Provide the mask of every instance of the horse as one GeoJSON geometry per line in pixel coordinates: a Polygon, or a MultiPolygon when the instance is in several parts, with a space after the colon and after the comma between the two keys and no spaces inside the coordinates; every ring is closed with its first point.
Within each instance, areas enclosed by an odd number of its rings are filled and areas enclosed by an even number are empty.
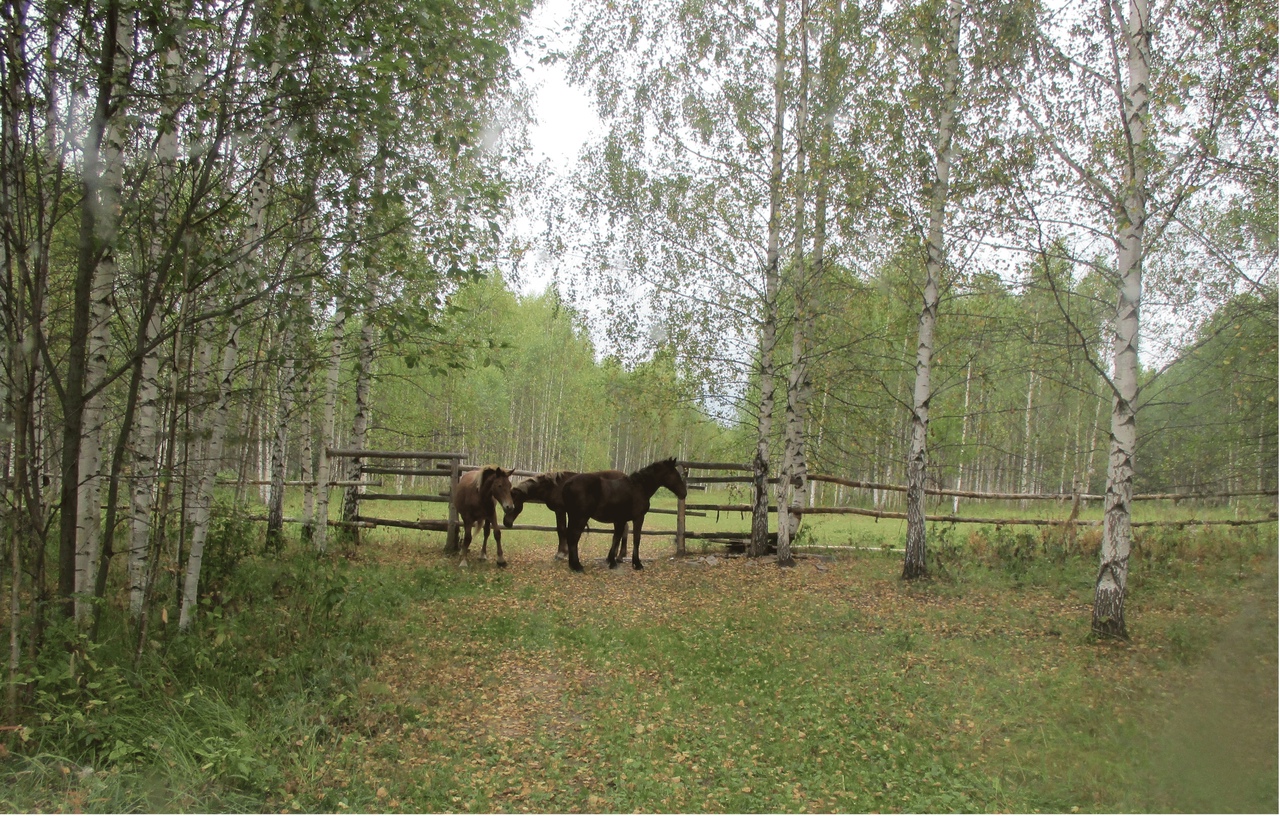
{"type": "MultiPolygon", "coordinates": [[[[513,507],[504,512],[503,525],[510,529],[521,512],[526,501],[534,501],[543,503],[554,512],[558,541],[557,560],[568,555],[566,516],[565,510],[560,498],[560,491],[563,484],[567,479],[578,474],[568,470],[543,472],[521,482],[512,488],[513,507]]],[[[608,479],[626,479],[627,473],[616,470],[602,470],[593,473],[608,479]]],[[[626,543],[624,537],[620,559],[626,556],[626,543]]]]}
{"type": "Polygon", "coordinates": [[[491,528],[494,535],[497,555],[497,566],[506,567],[502,548],[500,528],[497,523],[494,501],[501,502],[505,512],[511,512],[513,505],[510,477],[512,471],[493,465],[463,473],[452,495],[453,503],[462,520],[465,531],[462,550],[468,554],[474,528],[483,523],[484,531],[481,558],[487,557],[487,543],[491,528]]]}
{"type": "Polygon", "coordinates": [[[567,515],[567,532],[570,568],[578,573],[584,571],[579,558],[579,541],[590,519],[614,524],[614,533],[608,559],[610,569],[616,568],[618,561],[617,553],[624,537],[626,522],[633,523],[632,567],[637,570],[643,569],[639,553],[642,525],[653,495],[659,487],[665,487],[682,500],[687,496],[687,486],[673,457],[652,463],[630,474],[624,479],[607,479],[595,474],[579,474],[565,480],[560,489],[560,498],[567,515]]]}

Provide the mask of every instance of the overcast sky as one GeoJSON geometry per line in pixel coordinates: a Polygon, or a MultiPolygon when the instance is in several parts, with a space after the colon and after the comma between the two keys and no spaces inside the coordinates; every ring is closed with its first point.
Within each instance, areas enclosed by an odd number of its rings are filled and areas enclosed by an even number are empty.
{"type": "MultiPolygon", "coordinates": [[[[586,138],[600,124],[584,92],[568,85],[562,65],[539,65],[540,52],[532,50],[514,55],[529,85],[537,93],[535,109],[538,121],[531,132],[535,152],[539,158],[545,156],[555,162],[559,169],[564,169],[573,161],[586,138]]],[[[563,29],[570,15],[573,0],[547,0],[532,13],[528,29],[530,37],[541,35],[549,48],[568,48],[571,44],[563,29]]]]}

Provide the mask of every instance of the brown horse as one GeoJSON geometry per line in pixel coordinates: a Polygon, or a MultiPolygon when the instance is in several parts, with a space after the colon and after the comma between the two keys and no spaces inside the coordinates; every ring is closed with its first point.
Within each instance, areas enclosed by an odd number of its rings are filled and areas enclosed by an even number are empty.
{"type": "MultiPolygon", "coordinates": [[[[561,470],[542,473],[521,482],[512,488],[513,507],[504,512],[503,525],[510,529],[521,512],[526,501],[543,502],[555,515],[558,542],[557,559],[567,557],[568,551],[566,517],[565,510],[560,497],[561,488],[567,479],[578,474],[573,471],[561,470]]],[[[602,470],[593,473],[607,479],[626,479],[627,473],[616,470],[602,470]]],[[[619,558],[624,558],[626,554],[625,534],[619,558]]]]}
{"type": "Polygon", "coordinates": [[[650,500],[659,487],[665,487],[681,499],[686,498],[687,488],[675,459],[671,458],[653,463],[621,479],[605,479],[596,474],[579,474],[566,480],[561,487],[561,500],[566,510],[570,568],[581,573],[583,568],[579,558],[579,540],[590,519],[614,524],[614,534],[608,560],[610,569],[617,567],[619,547],[624,537],[626,522],[633,523],[632,565],[637,571],[643,568],[639,554],[639,549],[643,520],[650,507],[650,500]]]}
{"type": "Polygon", "coordinates": [[[474,528],[483,523],[484,531],[481,558],[487,557],[487,542],[491,528],[494,534],[497,556],[497,566],[506,567],[502,548],[500,528],[497,523],[494,501],[500,502],[507,513],[513,508],[512,491],[510,480],[511,471],[490,465],[482,468],[464,473],[460,478],[452,496],[452,501],[462,520],[465,531],[462,550],[468,554],[474,528]]]}

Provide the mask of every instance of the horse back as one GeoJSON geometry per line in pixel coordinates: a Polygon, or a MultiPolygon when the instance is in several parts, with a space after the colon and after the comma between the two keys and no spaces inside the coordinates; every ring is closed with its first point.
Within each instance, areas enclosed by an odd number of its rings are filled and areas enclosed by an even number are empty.
{"type": "Polygon", "coordinates": [[[603,476],[607,471],[579,474],[567,480],[561,488],[561,502],[565,510],[572,514],[585,514],[595,520],[608,523],[616,523],[633,520],[648,510],[648,499],[634,488],[629,479],[603,476]]]}

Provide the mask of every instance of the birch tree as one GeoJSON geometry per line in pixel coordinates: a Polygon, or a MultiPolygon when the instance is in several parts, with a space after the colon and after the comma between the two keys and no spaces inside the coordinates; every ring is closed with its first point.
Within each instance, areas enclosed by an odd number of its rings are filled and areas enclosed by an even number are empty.
{"type": "MultiPolygon", "coordinates": [[[[1040,182],[1052,194],[1037,201],[1031,211],[1036,230],[1053,220],[1086,224],[1111,244],[1115,265],[1099,267],[1112,280],[1115,301],[1109,359],[1088,355],[1086,329],[1071,323],[1092,366],[1105,381],[1112,404],[1100,566],[1096,576],[1092,627],[1096,636],[1126,638],[1125,599],[1132,542],[1131,505],[1137,471],[1137,421],[1143,399],[1139,340],[1145,320],[1140,318],[1149,288],[1145,269],[1154,257],[1167,269],[1183,266],[1176,258],[1208,249],[1207,236],[1188,226],[1188,214],[1225,205],[1224,190],[1245,190],[1258,179],[1254,137],[1275,120],[1274,94],[1258,84],[1274,74],[1274,58],[1218,60],[1218,56],[1262,45],[1267,36],[1259,33],[1275,13],[1237,15],[1179,0],[1153,4],[1147,0],[1101,3],[1094,18],[1069,28],[1044,18],[1044,82],[1029,84],[1016,97],[1028,127],[1054,156],[1040,182]],[[1054,85],[1065,73],[1079,79],[1076,85],[1054,85]]],[[[1265,266],[1253,268],[1261,277],[1227,264],[1220,279],[1201,276],[1192,299],[1205,303],[1266,277],[1265,266]]],[[[1160,275],[1155,281],[1168,306],[1177,304],[1178,275],[1160,275]]],[[[1195,311],[1186,309],[1181,320],[1195,320],[1195,311]]],[[[1167,337],[1174,324],[1161,316],[1167,337]]],[[[1077,257],[1090,251],[1088,244],[1075,250],[1077,257]]]]}
{"type": "Polygon", "coordinates": [[[925,264],[926,276],[922,291],[923,303],[919,317],[910,442],[907,463],[907,532],[902,579],[910,580],[927,575],[924,495],[926,472],[929,405],[933,395],[931,369],[939,301],[939,289],[946,265],[944,229],[953,155],[952,143],[959,98],[962,0],[948,0],[942,91],[930,202],[925,264]]]}
{"type": "Polygon", "coordinates": [[[769,204],[765,259],[763,272],[764,288],[763,312],[759,326],[758,376],[760,393],[757,411],[756,445],[752,466],[754,492],[751,537],[748,553],[754,556],[764,555],[768,545],[770,450],[770,435],[774,416],[778,302],[783,183],[784,124],[787,110],[785,97],[787,33],[785,0],[778,0],[776,8],[776,29],[774,47],[774,105],[768,182],[769,204]]]}
{"type": "MultiPolygon", "coordinates": [[[[208,419],[208,448],[193,499],[191,541],[187,556],[178,626],[181,631],[189,630],[196,614],[203,557],[211,519],[214,484],[221,461],[230,409],[243,317],[240,313],[229,316],[216,379],[216,402],[208,419]]],[[[260,135],[253,158],[253,176],[250,183],[245,225],[233,287],[233,298],[259,277],[256,266],[261,264],[268,206],[273,192],[279,120],[279,98],[268,98],[268,125],[260,135]]],[[[274,44],[274,57],[268,69],[265,88],[273,88],[283,68],[279,60],[279,30],[267,36],[274,44]]]]}
{"type": "Polygon", "coordinates": [[[59,558],[59,593],[66,601],[66,611],[82,620],[86,607],[71,600],[76,592],[86,592],[91,584],[89,573],[100,532],[98,494],[101,441],[97,401],[105,365],[105,343],[115,269],[114,244],[120,216],[120,177],[123,169],[125,132],[124,105],[132,57],[132,15],[114,0],[104,7],[95,107],[84,146],[80,229],[70,350],[62,396],[64,416],[62,466],[62,495],[59,558]]]}

